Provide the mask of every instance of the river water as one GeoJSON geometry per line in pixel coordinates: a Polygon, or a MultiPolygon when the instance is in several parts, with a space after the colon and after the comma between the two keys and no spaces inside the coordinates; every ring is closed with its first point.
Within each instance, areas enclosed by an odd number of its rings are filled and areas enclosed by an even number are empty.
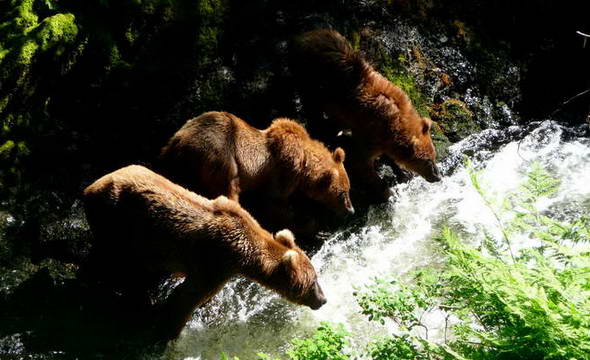
{"type": "MultiPolygon", "coordinates": [[[[401,276],[410,270],[439,261],[432,237],[446,224],[460,231],[464,237],[476,242],[482,228],[493,234],[499,231],[497,221],[481,197],[472,187],[464,163],[465,154],[474,154],[473,166],[481,170],[481,183],[490,199],[501,199],[518,190],[531,164],[537,161],[562,181],[557,195],[550,199],[541,199],[539,205],[542,210],[551,212],[560,218],[571,218],[590,213],[590,142],[587,129],[577,130],[566,129],[546,120],[531,131],[516,127],[500,130],[488,130],[472,136],[453,146],[449,156],[441,165],[447,175],[441,182],[430,184],[418,178],[395,187],[396,196],[386,205],[371,209],[365,224],[334,233],[312,260],[319,273],[320,282],[329,302],[318,311],[292,305],[257,285],[243,280],[236,280],[229,285],[206,307],[199,310],[177,341],[171,345],[161,359],[215,359],[223,352],[241,359],[253,359],[258,351],[279,356],[293,338],[309,334],[323,321],[343,324],[353,335],[354,347],[361,346],[375,336],[383,336],[396,330],[394,324],[369,322],[360,312],[352,293],[376,277],[401,276]],[[497,143],[506,143],[497,149],[497,143]]],[[[430,336],[434,337],[443,324],[443,318],[435,313],[425,320],[431,329],[430,336]]],[[[533,246],[527,236],[514,247],[533,246]]]]}

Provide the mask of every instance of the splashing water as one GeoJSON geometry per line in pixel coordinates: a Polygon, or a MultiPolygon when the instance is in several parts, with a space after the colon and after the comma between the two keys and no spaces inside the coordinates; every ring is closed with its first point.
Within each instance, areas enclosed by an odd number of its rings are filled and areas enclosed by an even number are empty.
{"type": "MultiPolygon", "coordinates": [[[[179,339],[163,356],[167,359],[217,359],[222,352],[245,359],[255,358],[257,352],[279,355],[293,338],[306,335],[324,321],[343,324],[353,335],[354,347],[362,346],[375,336],[382,336],[395,330],[394,324],[369,322],[359,311],[353,292],[376,277],[399,276],[415,268],[439,261],[432,238],[444,224],[448,224],[477,240],[483,226],[493,235],[500,235],[497,221],[476,190],[471,186],[468,173],[462,163],[464,155],[476,153],[475,166],[482,170],[480,181],[490,199],[501,199],[517,190],[532,162],[537,161],[562,181],[557,197],[541,200],[540,209],[565,218],[571,218],[590,212],[590,187],[585,183],[590,177],[590,140],[572,131],[545,121],[519,141],[509,141],[524,133],[522,128],[513,127],[502,130],[487,130],[466,139],[451,148],[451,154],[442,165],[447,175],[441,182],[430,184],[418,178],[395,187],[396,196],[389,204],[371,209],[365,224],[361,228],[347,229],[333,235],[312,260],[319,273],[320,281],[329,302],[319,310],[315,311],[289,304],[271,292],[244,280],[237,280],[228,286],[206,307],[198,311],[179,339]],[[499,143],[506,144],[495,152],[492,146],[499,143]]],[[[425,320],[431,329],[443,329],[444,319],[435,315],[425,320]]],[[[523,238],[520,243],[512,245],[520,248],[532,245],[523,238]]]]}

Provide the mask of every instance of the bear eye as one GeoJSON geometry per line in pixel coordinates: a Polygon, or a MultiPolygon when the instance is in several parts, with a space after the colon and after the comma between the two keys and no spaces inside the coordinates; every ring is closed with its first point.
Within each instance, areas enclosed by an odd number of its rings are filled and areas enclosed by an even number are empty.
{"type": "Polygon", "coordinates": [[[320,178],[319,182],[319,186],[323,188],[328,188],[332,183],[332,175],[329,173],[326,174],[320,178]]]}

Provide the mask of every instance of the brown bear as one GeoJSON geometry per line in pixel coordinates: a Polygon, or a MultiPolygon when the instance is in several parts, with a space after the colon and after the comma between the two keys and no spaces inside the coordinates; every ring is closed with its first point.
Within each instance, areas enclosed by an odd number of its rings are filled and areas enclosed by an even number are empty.
{"type": "Polygon", "coordinates": [[[297,40],[293,49],[292,66],[301,91],[302,99],[309,113],[317,113],[317,118],[310,120],[308,126],[311,134],[327,141],[341,130],[351,130],[354,146],[348,152],[349,160],[346,165],[354,186],[361,181],[372,187],[381,184],[375,169],[375,160],[382,155],[389,157],[400,167],[415,172],[431,182],[440,181],[440,174],[435,162],[435,151],[430,134],[432,121],[419,115],[413,106],[407,94],[376,71],[362,56],[359,52],[354,50],[345,38],[336,31],[322,29],[306,33],[297,40]],[[322,113],[327,115],[327,119],[323,118],[322,113]]]}
{"type": "Polygon", "coordinates": [[[226,112],[208,112],[188,121],[171,139],[166,146],[162,149],[160,159],[163,174],[172,180],[198,193],[211,198],[222,195],[237,201],[241,191],[253,191],[273,200],[275,212],[285,208],[288,197],[297,191],[342,215],[355,213],[349,195],[350,185],[347,173],[344,167],[345,153],[340,147],[332,153],[321,143],[310,138],[306,130],[296,122],[283,118],[275,119],[267,129],[263,130],[256,129],[234,115],[226,112]]]}
{"type": "MultiPolygon", "coordinates": [[[[102,177],[84,190],[84,203],[88,222],[95,236],[91,253],[94,257],[95,274],[103,272],[123,279],[128,283],[133,284],[135,275],[148,277],[152,274],[184,274],[185,281],[175,289],[162,306],[160,327],[165,337],[172,338],[177,336],[196,307],[205,303],[221,289],[227,281],[236,275],[242,275],[275,291],[292,302],[318,309],[325,303],[326,299],[318,283],[316,272],[308,257],[295,243],[292,233],[287,229],[273,235],[262,228],[253,217],[236,202],[223,196],[210,200],[191,192],[142,166],[133,165],[118,170],[102,177]]],[[[105,275],[105,282],[111,280],[105,275]]]]}

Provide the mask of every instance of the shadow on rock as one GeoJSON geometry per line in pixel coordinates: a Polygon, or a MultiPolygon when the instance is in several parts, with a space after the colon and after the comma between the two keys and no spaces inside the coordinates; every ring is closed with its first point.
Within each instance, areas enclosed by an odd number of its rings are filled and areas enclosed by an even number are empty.
{"type": "Polygon", "coordinates": [[[147,311],[127,306],[118,295],[89,287],[77,280],[70,280],[57,284],[45,267],[23,283],[9,296],[0,300],[0,353],[17,358],[28,356],[36,359],[105,358],[113,359],[122,358],[128,359],[141,358],[148,354],[157,354],[163,351],[166,344],[154,338],[154,325],[151,314],[147,311]]]}

